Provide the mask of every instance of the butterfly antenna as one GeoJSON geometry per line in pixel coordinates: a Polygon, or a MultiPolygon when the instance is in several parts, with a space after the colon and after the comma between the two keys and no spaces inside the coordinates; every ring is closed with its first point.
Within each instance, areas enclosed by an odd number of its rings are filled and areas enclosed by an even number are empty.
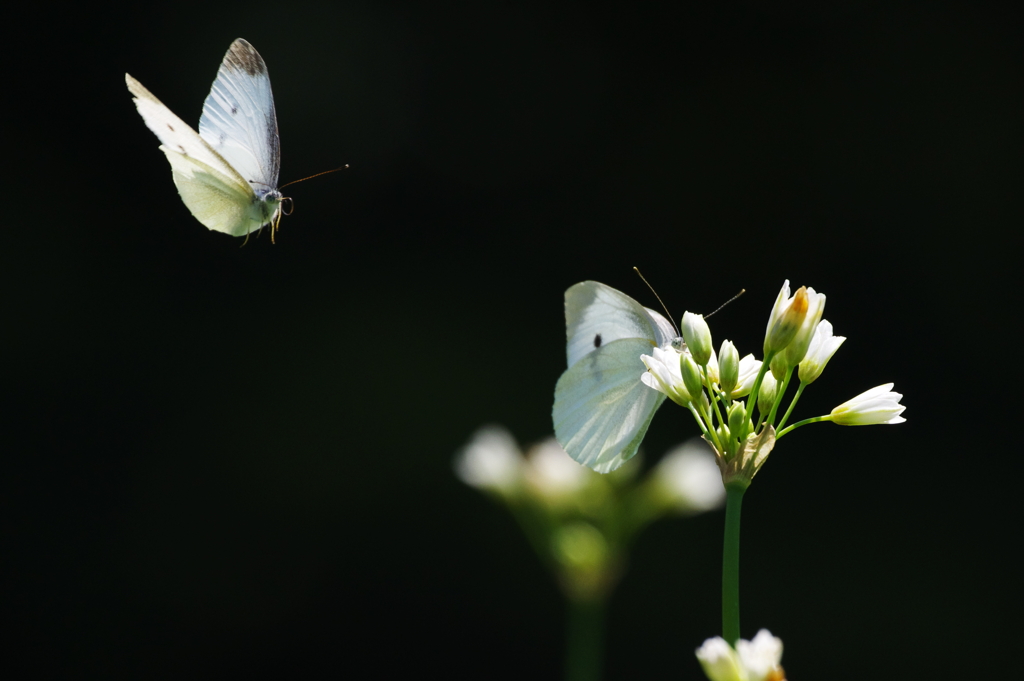
{"type": "Polygon", "coordinates": [[[632,268],[648,287],[654,295],[665,312],[668,319],[672,325],[676,332],[677,336],[680,336],[681,334],[678,328],[675,324],[671,315],[666,306],[651,284],[645,278],[637,267],[632,268]]]}
{"type": "Polygon", "coordinates": [[[705,319],[710,318],[714,314],[718,312],[731,303],[737,299],[745,293],[745,289],[741,289],[738,293],[721,305],[715,310],[711,313],[705,316],[705,319]]]}
{"type": "Polygon", "coordinates": [[[340,171],[349,168],[348,164],[341,166],[341,167],[326,171],[321,172],[310,176],[293,181],[287,183],[278,187],[279,190],[290,185],[324,175],[340,171]]]}

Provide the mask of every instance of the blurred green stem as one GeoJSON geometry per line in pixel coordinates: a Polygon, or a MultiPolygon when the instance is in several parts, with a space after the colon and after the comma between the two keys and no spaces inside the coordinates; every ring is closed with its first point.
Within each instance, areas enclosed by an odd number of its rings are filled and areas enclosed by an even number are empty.
{"type": "Polygon", "coordinates": [[[606,598],[601,595],[590,599],[568,599],[568,611],[565,671],[566,681],[598,681],[601,677],[601,671],[603,659],[603,641],[606,598]]]}
{"type": "Polygon", "coordinates": [[[735,646],[740,637],[739,570],[740,536],[740,518],[742,499],[746,489],[746,484],[729,483],[726,488],[727,493],[722,576],[722,602],[723,638],[731,645],[735,646]]]}

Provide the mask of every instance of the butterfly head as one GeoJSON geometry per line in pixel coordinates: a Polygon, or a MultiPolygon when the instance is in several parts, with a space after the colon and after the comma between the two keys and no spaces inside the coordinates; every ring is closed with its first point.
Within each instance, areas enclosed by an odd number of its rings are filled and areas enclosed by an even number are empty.
{"type": "Polygon", "coordinates": [[[279,226],[282,216],[291,214],[293,207],[293,200],[289,197],[284,197],[278,189],[274,188],[256,189],[256,199],[260,204],[264,224],[269,224],[271,229],[271,242],[275,242],[274,238],[279,226]]]}
{"type": "Polygon", "coordinates": [[[685,351],[686,347],[684,340],[681,336],[677,336],[670,341],[669,344],[672,348],[680,352],[685,351]]]}

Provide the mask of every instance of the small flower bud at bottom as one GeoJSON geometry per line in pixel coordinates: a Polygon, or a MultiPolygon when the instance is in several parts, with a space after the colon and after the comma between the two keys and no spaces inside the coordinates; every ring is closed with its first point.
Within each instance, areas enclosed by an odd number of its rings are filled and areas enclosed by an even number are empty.
{"type": "Polygon", "coordinates": [[[764,377],[761,384],[757,400],[757,405],[761,414],[767,416],[769,413],[776,399],[778,384],[771,372],[767,372],[764,377]]]}
{"type": "Polygon", "coordinates": [[[728,412],[728,420],[729,428],[732,433],[737,433],[748,432],[753,429],[748,419],[746,421],[745,404],[741,401],[737,401],[730,405],[728,412]]]}

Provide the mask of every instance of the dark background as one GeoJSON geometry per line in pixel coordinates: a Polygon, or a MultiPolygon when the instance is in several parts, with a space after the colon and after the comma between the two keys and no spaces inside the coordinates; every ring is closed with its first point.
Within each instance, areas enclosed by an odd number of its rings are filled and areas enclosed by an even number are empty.
{"type": "MultiPolygon", "coordinates": [[[[1017,18],[973,3],[866,4],[826,8],[767,2],[712,10],[707,5],[251,2],[136,4],[68,13],[51,6],[9,17],[5,47],[6,205],[0,261],[4,316],[0,376],[0,576],[5,668],[15,677],[199,679],[432,674],[469,678],[559,678],[564,614],[559,593],[506,512],[453,478],[451,456],[485,422],[502,422],[525,444],[549,435],[553,385],[564,367],[563,290],[592,278],[655,304],[630,268],[640,266],[678,319],[684,310],[708,312],[744,286],[749,293],[711,321],[714,334],[758,355],[767,314],[784,278],[828,294],[827,317],[848,341],[798,407],[808,417],[885,381],[905,395],[907,424],[872,428],[808,427],[782,442],[746,497],[743,550],[743,635],[765,626],[784,639],[790,679],[995,678],[1011,668],[1020,632],[1016,428],[1022,163],[1022,34],[1017,18]],[[252,41],[269,65],[282,135],[282,183],[348,162],[352,169],[287,189],[296,204],[273,246],[265,235],[248,243],[203,229],[178,199],[166,162],[132,104],[122,76],[127,70],[193,126],[224,52],[236,36],[252,41]]],[[[660,522],[641,537],[609,613],[608,679],[700,678],[692,650],[719,630],[720,512],[693,520],[660,522]]],[[[686,413],[670,404],[656,416],[645,447],[649,463],[697,430],[686,413]]]]}

